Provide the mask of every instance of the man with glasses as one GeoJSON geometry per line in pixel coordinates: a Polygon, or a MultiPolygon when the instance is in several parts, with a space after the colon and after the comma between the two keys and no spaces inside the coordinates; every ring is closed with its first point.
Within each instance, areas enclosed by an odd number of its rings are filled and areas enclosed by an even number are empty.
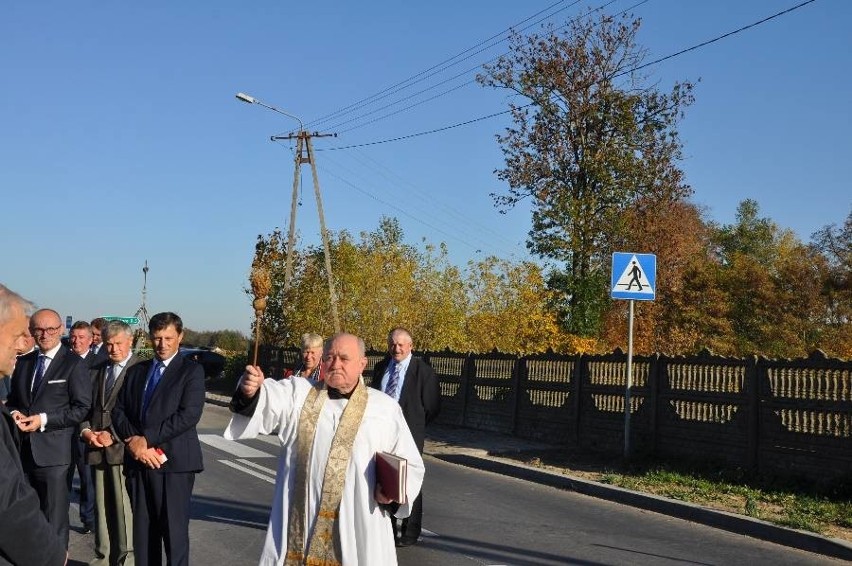
{"type": "Polygon", "coordinates": [[[14,370],[7,406],[22,434],[21,455],[24,472],[39,497],[41,510],[67,548],[69,537],[69,495],[67,477],[72,461],[72,443],[79,424],[87,415],[91,405],[92,388],[87,366],[84,360],[61,344],[62,320],[56,310],[42,309],[32,315],[29,325],[30,332],[35,339],[39,349],[19,359],[14,370]]]}

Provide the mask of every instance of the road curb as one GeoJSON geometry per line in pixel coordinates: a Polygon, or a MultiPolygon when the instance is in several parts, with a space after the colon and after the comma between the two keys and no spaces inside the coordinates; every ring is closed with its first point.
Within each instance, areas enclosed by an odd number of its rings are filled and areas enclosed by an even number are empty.
{"type": "Polygon", "coordinates": [[[494,458],[487,458],[466,454],[434,453],[428,455],[444,461],[571,491],[594,497],[651,511],[794,548],[827,556],[848,560],[852,560],[852,545],[842,540],[825,537],[812,533],[778,526],[764,521],[666,498],[559,474],[494,458]]]}
{"type": "Polygon", "coordinates": [[[206,395],[206,402],[211,404],[225,407],[229,406],[230,401],[232,397],[216,394],[211,393],[207,392],[206,395]]]}

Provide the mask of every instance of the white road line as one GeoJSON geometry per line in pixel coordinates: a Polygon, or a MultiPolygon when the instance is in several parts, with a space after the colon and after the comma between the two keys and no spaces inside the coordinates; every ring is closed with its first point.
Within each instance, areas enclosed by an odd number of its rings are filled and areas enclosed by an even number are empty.
{"type": "Polygon", "coordinates": [[[198,436],[201,442],[239,458],[273,458],[277,456],[264,452],[231,440],[227,440],[220,435],[212,434],[203,434],[198,436]]]}
{"type": "Polygon", "coordinates": [[[421,529],[421,534],[422,536],[431,537],[439,537],[440,535],[426,529],[421,529]]]}
{"type": "Polygon", "coordinates": [[[251,461],[242,459],[236,460],[241,464],[245,465],[265,473],[272,475],[273,477],[277,475],[277,471],[263,466],[251,461]]]}
{"type": "Polygon", "coordinates": [[[226,460],[219,460],[219,462],[223,464],[258,478],[273,484],[275,483],[275,479],[268,476],[255,471],[240,464],[226,460]]]}

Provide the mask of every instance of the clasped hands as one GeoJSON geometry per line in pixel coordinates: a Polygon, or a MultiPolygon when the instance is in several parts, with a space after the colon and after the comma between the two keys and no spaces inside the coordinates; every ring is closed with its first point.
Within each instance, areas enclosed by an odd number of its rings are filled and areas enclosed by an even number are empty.
{"type": "Polygon", "coordinates": [[[104,448],[112,445],[116,442],[110,431],[106,430],[95,431],[91,430],[86,430],[82,436],[83,440],[90,446],[96,448],[104,448]]]}
{"type": "Polygon", "coordinates": [[[41,427],[41,417],[38,413],[28,417],[19,411],[12,412],[13,418],[18,428],[23,432],[33,432],[39,430],[41,427]]]}
{"type": "Polygon", "coordinates": [[[153,469],[159,469],[162,465],[160,461],[160,457],[155,448],[148,445],[147,439],[143,436],[132,436],[125,440],[125,449],[129,450],[134,459],[142,463],[147,467],[153,469]]]}

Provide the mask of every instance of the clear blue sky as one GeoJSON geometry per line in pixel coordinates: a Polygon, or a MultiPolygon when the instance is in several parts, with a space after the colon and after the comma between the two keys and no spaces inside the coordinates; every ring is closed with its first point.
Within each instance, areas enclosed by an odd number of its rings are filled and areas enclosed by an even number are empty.
{"type": "MultiPolygon", "coordinates": [[[[296,130],[296,122],[261,107],[238,102],[233,95],[241,91],[311,122],[432,67],[554,4],[550,1],[290,2],[110,2],[45,0],[36,2],[4,2],[0,10],[0,96],[3,266],[0,281],[40,304],[83,319],[105,314],[132,315],[141,302],[142,264],[148,260],[148,311],[176,310],[193,330],[235,329],[247,332],[253,315],[244,288],[257,235],[287,225],[293,169],[290,145],[270,142],[268,136],[296,130]]],[[[686,158],[682,166],[710,220],[732,223],[737,204],[746,197],[758,200],[762,213],[805,240],[825,224],[842,223],[851,209],[850,72],[852,1],[818,0],[812,4],[740,34],[649,68],[650,78],[666,91],[675,80],[701,80],[681,130],[686,158]]],[[[317,155],[328,228],[358,233],[375,229],[382,215],[398,216],[409,243],[445,241],[456,264],[491,254],[524,259],[530,211],[522,207],[502,216],[493,207],[488,193],[505,189],[492,173],[503,164],[493,135],[509,123],[504,116],[432,135],[349,150],[325,151],[317,155]]],[[[505,95],[473,84],[474,71],[382,111],[359,117],[472,68],[506,51],[507,44],[491,41],[492,47],[408,89],[316,128],[340,133],[338,139],[316,139],[316,149],[384,140],[458,123],[506,109],[505,95]],[[372,124],[365,122],[466,83],[452,92],[372,124]]],[[[797,0],[649,0],[632,11],[643,18],[640,40],[654,60],[796,5],[797,0]]],[[[303,245],[319,243],[318,221],[308,167],[297,225],[303,245]]],[[[600,2],[558,3],[553,21],[561,22],[600,2]]],[[[637,3],[615,0],[607,9],[614,14],[637,3]]]]}

